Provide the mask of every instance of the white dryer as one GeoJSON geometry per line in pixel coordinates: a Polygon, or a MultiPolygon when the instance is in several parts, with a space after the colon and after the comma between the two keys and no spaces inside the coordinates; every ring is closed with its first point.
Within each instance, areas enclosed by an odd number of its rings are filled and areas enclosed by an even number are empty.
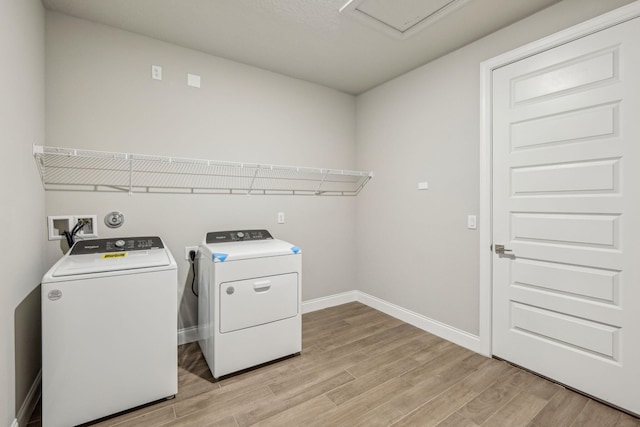
{"type": "Polygon", "coordinates": [[[177,394],[177,271],[174,259],[159,237],[133,237],[118,239],[102,239],[78,241],[42,278],[42,423],[44,427],[72,426],[90,421],[157,400],[177,394]]]}
{"type": "Polygon", "coordinates": [[[273,238],[267,230],[208,232],[199,248],[198,264],[199,270],[199,344],[211,371],[215,378],[296,353],[301,352],[301,251],[295,245],[273,238]]]}

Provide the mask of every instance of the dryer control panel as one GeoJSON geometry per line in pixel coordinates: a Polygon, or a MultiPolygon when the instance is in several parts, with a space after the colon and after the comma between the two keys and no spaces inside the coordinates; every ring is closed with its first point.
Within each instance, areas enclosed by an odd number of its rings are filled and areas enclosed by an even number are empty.
{"type": "Polygon", "coordinates": [[[76,255],[102,253],[118,252],[123,251],[137,251],[153,249],[162,249],[164,246],[160,237],[154,236],[145,236],[143,237],[131,237],[104,239],[85,240],[77,241],[71,250],[70,255],[76,255]]]}
{"type": "Polygon", "coordinates": [[[263,229],[264,230],[237,230],[231,231],[209,232],[206,236],[206,244],[239,241],[247,241],[264,240],[273,239],[272,235],[268,231],[263,229]]]}

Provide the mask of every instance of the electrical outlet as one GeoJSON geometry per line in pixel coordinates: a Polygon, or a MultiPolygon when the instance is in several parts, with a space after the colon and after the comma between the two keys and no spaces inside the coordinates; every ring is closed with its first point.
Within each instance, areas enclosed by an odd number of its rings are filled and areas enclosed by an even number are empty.
{"type": "Polygon", "coordinates": [[[83,221],[85,224],[76,235],[85,238],[92,238],[98,237],[97,226],[97,215],[73,215],[73,225],[74,227],[79,221],[83,221]]]}
{"type": "Polygon", "coordinates": [[[284,224],[285,222],[285,213],[283,212],[278,212],[277,215],[277,223],[280,224],[284,224]]]}
{"type": "Polygon", "coordinates": [[[152,65],[152,69],[151,76],[152,74],[152,79],[158,80],[162,80],[162,67],[157,65],[152,65]]]}
{"type": "Polygon", "coordinates": [[[198,246],[186,246],[185,249],[185,260],[190,260],[190,259],[189,255],[192,250],[196,252],[197,255],[198,250],[198,246]]]}

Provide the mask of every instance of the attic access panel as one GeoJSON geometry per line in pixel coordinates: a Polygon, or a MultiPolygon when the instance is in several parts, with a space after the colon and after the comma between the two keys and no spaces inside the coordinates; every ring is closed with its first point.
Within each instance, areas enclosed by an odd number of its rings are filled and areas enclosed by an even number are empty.
{"type": "Polygon", "coordinates": [[[387,34],[400,39],[408,38],[467,3],[470,0],[350,0],[338,11],[345,14],[352,16],[369,25],[387,34]]]}

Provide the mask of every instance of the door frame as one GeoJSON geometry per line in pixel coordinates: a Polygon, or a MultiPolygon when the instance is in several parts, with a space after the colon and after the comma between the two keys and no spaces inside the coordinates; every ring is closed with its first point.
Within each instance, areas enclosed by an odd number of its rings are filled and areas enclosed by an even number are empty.
{"type": "Polygon", "coordinates": [[[480,68],[480,169],[479,244],[479,276],[479,352],[486,356],[492,356],[492,287],[493,277],[492,264],[493,260],[492,243],[492,226],[493,222],[492,203],[492,89],[492,74],[494,70],[501,67],[616,25],[640,16],[640,0],[639,0],[559,32],[482,62],[480,68]]]}

